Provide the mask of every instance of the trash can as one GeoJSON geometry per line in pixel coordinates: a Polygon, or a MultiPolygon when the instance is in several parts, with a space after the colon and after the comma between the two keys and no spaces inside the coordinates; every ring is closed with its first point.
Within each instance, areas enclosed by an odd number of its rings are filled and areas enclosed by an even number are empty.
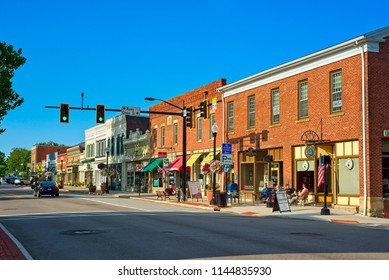
{"type": "Polygon", "coordinates": [[[226,207],[227,205],[227,192],[217,192],[216,195],[216,205],[220,207],[226,207]]]}

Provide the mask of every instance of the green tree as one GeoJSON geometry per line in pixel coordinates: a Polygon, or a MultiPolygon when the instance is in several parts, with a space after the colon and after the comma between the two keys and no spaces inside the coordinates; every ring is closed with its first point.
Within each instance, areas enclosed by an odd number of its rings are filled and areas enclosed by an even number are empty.
{"type": "Polygon", "coordinates": [[[58,144],[57,142],[51,141],[47,141],[49,142],[41,142],[34,144],[37,146],[41,145],[42,146],[65,146],[62,144],[58,144]]]}
{"type": "Polygon", "coordinates": [[[2,177],[6,176],[7,167],[5,157],[5,153],[1,152],[0,153],[0,177],[2,177]]]}
{"type": "Polygon", "coordinates": [[[27,178],[29,174],[29,166],[31,159],[31,151],[23,148],[14,148],[7,159],[6,164],[7,162],[7,167],[8,173],[12,174],[12,173],[16,175],[25,177],[27,178]]]}
{"type": "MultiPolygon", "coordinates": [[[[12,79],[14,75],[14,71],[21,66],[26,62],[26,58],[22,57],[22,49],[14,50],[13,46],[5,43],[0,42],[0,125],[5,116],[9,110],[12,110],[19,106],[24,102],[24,98],[20,98],[19,94],[14,91],[12,87],[12,79]]],[[[4,133],[5,129],[0,129],[0,134],[4,133]]]]}

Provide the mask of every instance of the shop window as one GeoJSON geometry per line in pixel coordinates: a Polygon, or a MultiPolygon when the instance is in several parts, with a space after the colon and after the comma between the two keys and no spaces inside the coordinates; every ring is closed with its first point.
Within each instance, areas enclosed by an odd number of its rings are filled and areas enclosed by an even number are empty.
{"type": "Polygon", "coordinates": [[[382,180],[383,186],[383,197],[389,198],[389,155],[388,153],[384,153],[386,154],[383,154],[382,162],[383,182],[382,180]]]}
{"type": "Polygon", "coordinates": [[[338,170],[339,182],[339,194],[345,194],[358,195],[360,194],[359,185],[359,158],[346,158],[344,159],[339,159],[338,164],[339,172],[338,170]]]}

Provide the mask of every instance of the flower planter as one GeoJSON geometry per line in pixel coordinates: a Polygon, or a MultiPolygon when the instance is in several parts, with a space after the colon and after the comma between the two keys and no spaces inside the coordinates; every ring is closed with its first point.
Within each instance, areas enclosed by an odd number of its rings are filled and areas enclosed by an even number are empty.
{"type": "Polygon", "coordinates": [[[95,193],[96,191],[96,186],[89,186],[88,188],[90,193],[95,193]]]}

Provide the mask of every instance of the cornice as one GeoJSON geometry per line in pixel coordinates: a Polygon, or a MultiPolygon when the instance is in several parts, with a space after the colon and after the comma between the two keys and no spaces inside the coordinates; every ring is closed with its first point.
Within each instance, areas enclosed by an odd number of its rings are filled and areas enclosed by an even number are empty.
{"type": "Polygon", "coordinates": [[[357,37],[336,45],[303,57],[267,70],[216,89],[223,94],[223,98],[264,85],[301,73],[351,57],[356,55],[360,55],[361,51],[360,48],[362,47],[364,52],[379,52],[379,43],[385,41],[385,38],[389,36],[389,26],[357,37]]]}

